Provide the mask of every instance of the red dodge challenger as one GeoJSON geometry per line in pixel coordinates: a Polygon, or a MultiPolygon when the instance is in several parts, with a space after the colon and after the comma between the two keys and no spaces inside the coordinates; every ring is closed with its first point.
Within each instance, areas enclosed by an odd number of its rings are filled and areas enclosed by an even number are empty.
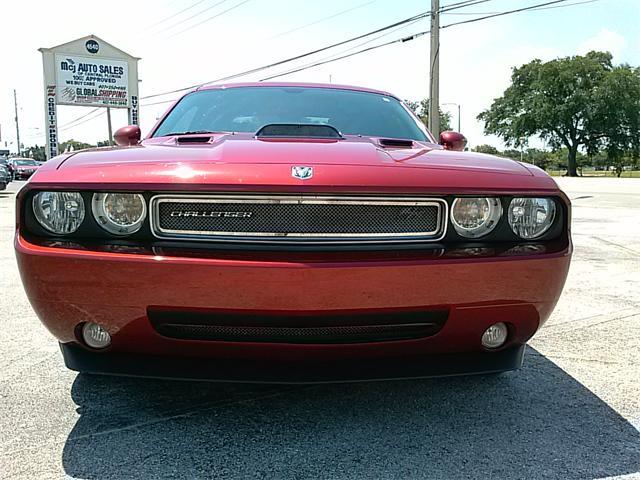
{"type": "Polygon", "coordinates": [[[439,143],[397,97],[385,92],[347,86],[275,83],[258,83],[202,87],[185,95],[171,107],[142,142],[138,126],[123,127],[116,134],[117,148],[85,150],[57,156],[39,169],[18,195],[15,246],[24,287],[38,316],[59,342],[66,365],[73,370],[95,373],[235,381],[286,382],[343,381],[496,372],[520,368],[526,343],[549,317],[561,293],[571,260],[570,201],[547,174],[534,166],[494,156],[464,152],[465,137],[455,132],[442,133],[439,143]]]}

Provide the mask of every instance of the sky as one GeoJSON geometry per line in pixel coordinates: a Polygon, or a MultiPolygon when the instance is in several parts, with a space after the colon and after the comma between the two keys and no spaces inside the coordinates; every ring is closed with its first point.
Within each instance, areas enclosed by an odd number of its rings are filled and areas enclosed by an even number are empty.
{"type": "MultiPolygon", "coordinates": [[[[139,65],[140,97],[205,82],[310,51],[387,25],[430,9],[430,0],[121,0],[95,3],[82,0],[3,2],[0,8],[0,148],[16,149],[13,90],[17,92],[21,142],[26,147],[45,144],[42,60],[38,47],[50,47],[92,34],[141,59],[139,65]]],[[[461,105],[461,128],[471,146],[486,143],[502,148],[501,140],[485,134],[476,116],[509,86],[511,69],[537,58],[544,60],[580,54],[593,49],[611,51],[615,63],[640,64],[640,0],[568,0],[565,7],[529,11],[442,29],[440,39],[440,103],[461,105]]],[[[349,84],[388,90],[403,99],[418,100],[428,96],[429,62],[429,35],[408,42],[400,43],[282,77],[278,80],[349,84]]],[[[92,143],[108,138],[105,108],[72,125],[65,125],[90,112],[92,107],[58,106],[59,140],[72,139],[92,143]]],[[[302,65],[427,30],[429,19],[390,32],[368,44],[368,38],[280,67],[237,79],[251,82],[302,65]]],[[[492,13],[538,4],[546,0],[488,0],[481,4],[461,8],[441,16],[442,26],[492,13]]],[[[177,94],[140,102],[141,129],[145,135],[170,103],[151,105],[145,104],[177,98],[177,94]]],[[[126,110],[112,111],[113,130],[127,123],[126,110]]],[[[457,106],[444,104],[442,108],[452,113],[452,125],[457,126],[457,106]]],[[[442,8],[459,0],[441,0],[442,8]]]]}

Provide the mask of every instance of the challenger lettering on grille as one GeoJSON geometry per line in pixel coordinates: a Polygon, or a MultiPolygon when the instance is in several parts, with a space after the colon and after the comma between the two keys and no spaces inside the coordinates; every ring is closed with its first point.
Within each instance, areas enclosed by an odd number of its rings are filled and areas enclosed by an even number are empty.
{"type": "Polygon", "coordinates": [[[253,212],[241,211],[191,211],[175,210],[170,213],[170,217],[182,217],[205,218],[250,218],[253,212]]]}

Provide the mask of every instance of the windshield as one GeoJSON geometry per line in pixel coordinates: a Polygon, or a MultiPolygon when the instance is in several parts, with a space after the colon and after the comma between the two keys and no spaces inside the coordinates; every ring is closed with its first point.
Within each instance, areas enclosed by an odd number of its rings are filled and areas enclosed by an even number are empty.
{"type": "Polygon", "coordinates": [[[282,123],[331,125],[343,134],[428,141],[427,134],[396,98],[382,94],[326,88],[292,87],[266,87],[237,87],[225,89],[200,90],[187,95],[173,108],[154,133],[153,137],[188,132],[255,132],[267,124],[282,123]]]}
{"type": "Polygon", "coordinates": [[[40,164],[34,160],[17,160],[15,163],[20,166],[36,166],[40,164]]]}

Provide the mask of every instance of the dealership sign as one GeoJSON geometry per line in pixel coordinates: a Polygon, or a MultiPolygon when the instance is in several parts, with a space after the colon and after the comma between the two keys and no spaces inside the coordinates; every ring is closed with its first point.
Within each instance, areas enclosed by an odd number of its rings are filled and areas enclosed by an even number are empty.
{"type": "Polygon", "coordinates": [[[89,106],[93,107],[128,108],[129,124],[139,124],[138,83],[137,63],[140,58],[134,57],[93,35],[91,35],[55,47],[39,49],[43,56],[45,108],[45,116],[47,136],[47,158],[58,155],[57,105],[89,106]]]}
{"type": "Polygon", "coordinates": [[[56,88],[54,84],[47,87],[46,113],[47,121],[46,129],[47,133],[47,157],[50,158],[55,156],[58,154],[57,149],[58,142],[57,137],[58,132],[57,125],[57,117],[55,97],[55,92],[56,88]]]}
{"type": "Polygon", "coordinates": [[[56,73],[56,83],[58,90],[58,104],[69,105],[124,107],[129,107],[128,76],[128,65],[125,61],[102,59],[68,55],[55,55],[56,73]]]}

